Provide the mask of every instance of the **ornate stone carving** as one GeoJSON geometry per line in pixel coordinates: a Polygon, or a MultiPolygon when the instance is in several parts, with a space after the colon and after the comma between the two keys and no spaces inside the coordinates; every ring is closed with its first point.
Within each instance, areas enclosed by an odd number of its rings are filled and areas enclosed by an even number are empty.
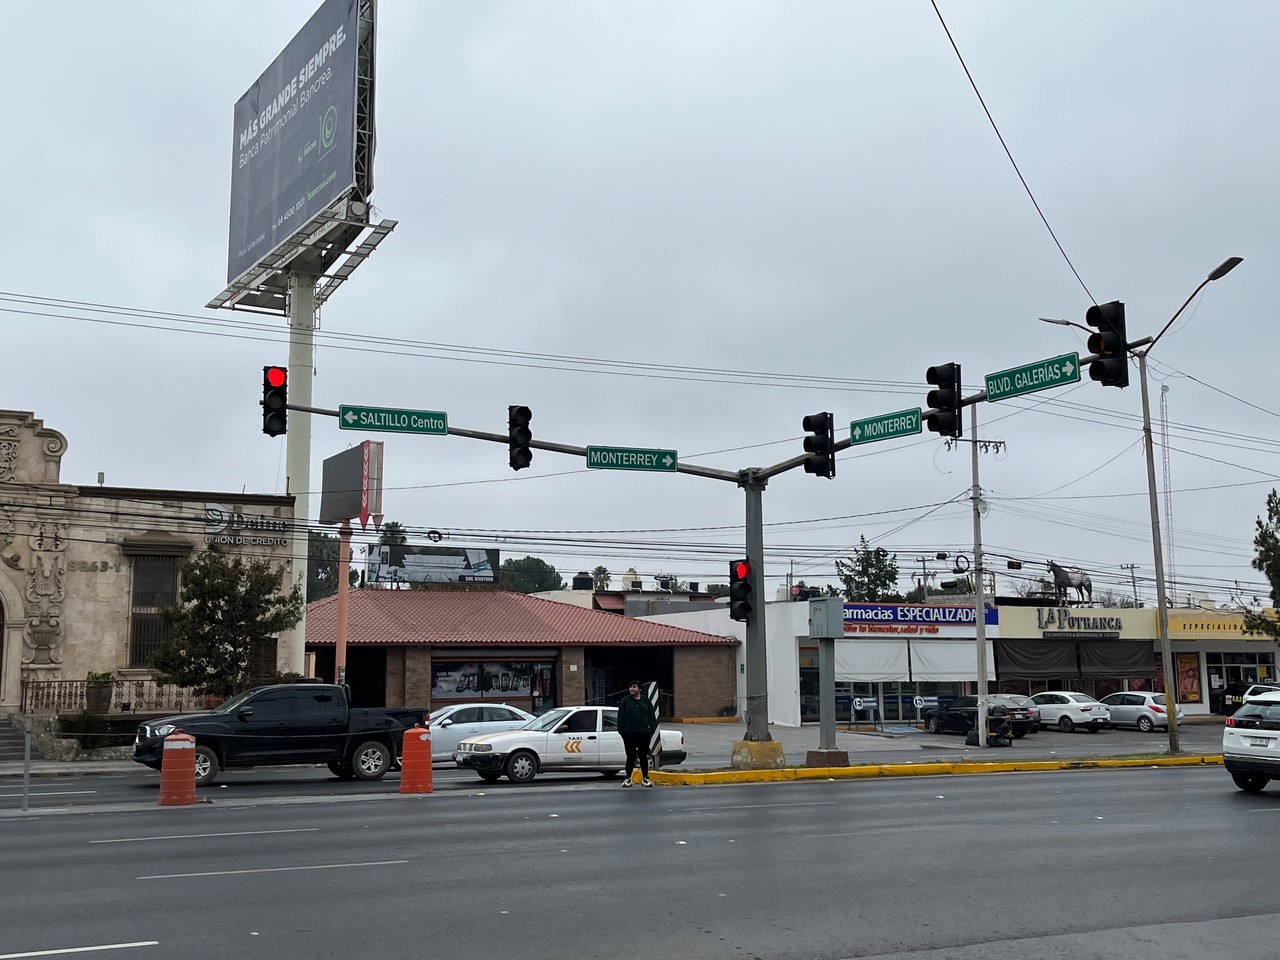
{"type": "Polygon", "coordinates": [[[61,642],[61,620],[65,595],[65,523],[39,517],[32,522],[32,530],[28,538],[32,554],[28,567],[28,580],[26,590],[26,623],[23,642],[27,648],[22,659],[23,664],[50,665],[62,663],[58,648],[61,642]]]}
{"type": "Polygon", "coordinates": [[[0,424],[0,483],[11,483],[16,481],[15,471],[19,445],[18,440],[18,427],[11,424],[0,424]]]}
{"type": "Polygon", "coordinates": [[[7,549],[14,541],[16,534],[16,524],[15,517],[17,510],[17,505],[13,503],[0,503],[0,550],[7,549]]]}

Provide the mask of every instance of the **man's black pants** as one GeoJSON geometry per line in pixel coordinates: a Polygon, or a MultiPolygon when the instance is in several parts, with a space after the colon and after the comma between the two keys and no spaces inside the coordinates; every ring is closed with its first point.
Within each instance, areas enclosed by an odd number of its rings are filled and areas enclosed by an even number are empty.
{"type": "Polygon", "coordinates": [[[628,779],[632,776],[638,760],[643,778],[648,779],[649,773],[649,753],[650,733],[637,731],[621,731],[626,753],[626,765],[625,772],[628,779]]]}

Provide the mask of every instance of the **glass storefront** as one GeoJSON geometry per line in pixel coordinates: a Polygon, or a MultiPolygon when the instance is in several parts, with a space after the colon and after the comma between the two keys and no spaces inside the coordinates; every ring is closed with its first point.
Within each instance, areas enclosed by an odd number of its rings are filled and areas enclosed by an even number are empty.
{"type": "Polygon", "coordinates": [[[432,661],[432,707],[445,703],[484,700],[507,702],[536,713],[555,705],[554,663],[549,661],[432,661]]]}

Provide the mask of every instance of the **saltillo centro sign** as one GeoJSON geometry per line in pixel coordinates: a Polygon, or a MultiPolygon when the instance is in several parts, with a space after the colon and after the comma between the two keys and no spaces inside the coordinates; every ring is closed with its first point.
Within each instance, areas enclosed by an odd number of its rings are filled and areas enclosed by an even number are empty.
{"type": "Polygon", "coordinates": [[[448,435],[447,414],[443,412],[349,405],[339,405],[339,425],[340,429],[436,435],[448,435]]]}

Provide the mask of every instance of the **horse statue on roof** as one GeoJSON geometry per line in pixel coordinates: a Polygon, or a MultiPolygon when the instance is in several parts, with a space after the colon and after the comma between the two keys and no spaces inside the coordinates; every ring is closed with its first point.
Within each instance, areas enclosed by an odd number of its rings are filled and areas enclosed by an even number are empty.
{"type": "Polygon", "coordinates": [[[1048,569],[1052,572],[1057,598],[1061,604],[1067,600],[1067,594],[1070,589],[1075,589],[1077,593],[1077,600],[1084,601],[1087,597],[1091,602],[1092,596],[1092,585],[1088,574],[1078,568],[1065,568],[1050,560],[1047,564],[1048,569]]]}

